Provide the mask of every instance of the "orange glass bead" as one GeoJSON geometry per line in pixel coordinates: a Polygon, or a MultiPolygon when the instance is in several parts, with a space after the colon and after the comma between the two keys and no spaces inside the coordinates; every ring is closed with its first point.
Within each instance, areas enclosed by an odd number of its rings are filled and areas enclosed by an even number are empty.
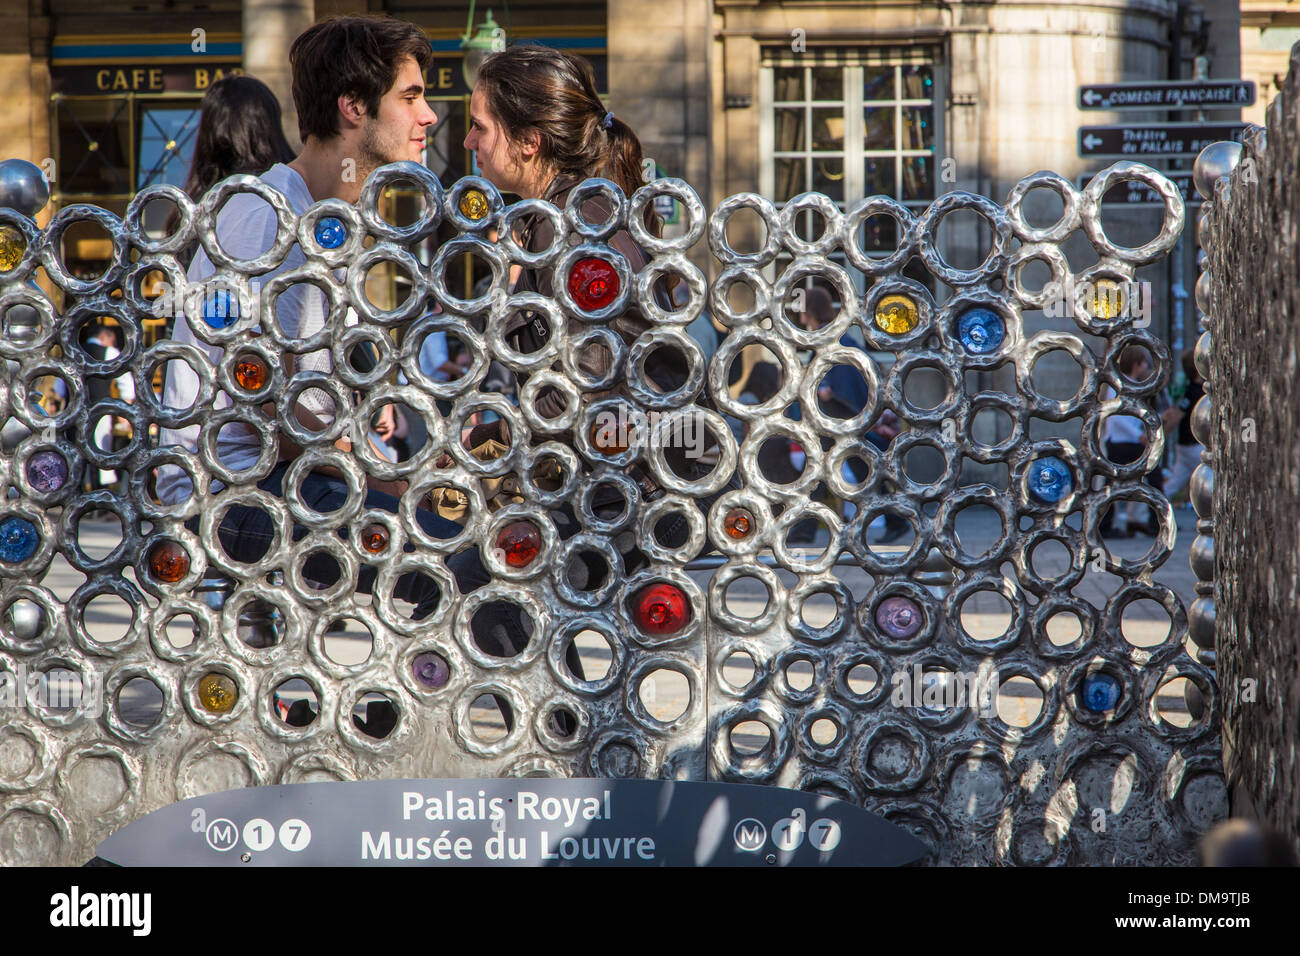
{"type": "Polygon", "coordinates": [[[249,391],[258,391],[265,387],[269,374],[269,370],[265,362],[257,356],[246,354],[238,357],[235,364],[235,379],[241,387],[249,391]]]}
{"type": "Polygon", "coordinates": [[[629,429],[597,422],[591,429],[591,443],[599,452],[610,455],[617,455],[627,451],[630,446],[628,436],[629,429]]]}
{"type": "Polygon", "coordinates": [[[734,508],[728,512],[724,519],[724,527],[729,535],[736,539],[743,539],[752,531],[754,524],[754,518],[751,512],[743,508],[734,508]]]}
{"type": "Polygon", "coordinates": [[[186,578],[190,568],[190,558],[185,549],[175,541],[159,541],[152,546],[149,553],[149,565],[151,573],[157,580],[167,583],[176,583],[186,578]]]}
{"type": "Polygon", "coordinates": [[[373,554],[381,553],[388,548],[390,539],[388,531],[383,525],[375,523],[367,526],[361,533],[361,541],[365,550],[373,554]]]}

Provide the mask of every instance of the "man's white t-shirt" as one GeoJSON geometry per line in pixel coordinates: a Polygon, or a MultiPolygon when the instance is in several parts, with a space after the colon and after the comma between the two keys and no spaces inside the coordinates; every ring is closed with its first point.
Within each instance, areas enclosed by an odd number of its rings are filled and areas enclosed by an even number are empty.
{"type": "MultiPolygon", "coordinates": [[[[1104,419],[1102,437],[1104,442],[1109,442],[1141,444],[1145,441],[1146,431],[1145,426],[1140,418],[1128,415],[1112,414],[1104,419]]],[[[1105,386],[1102,391],[1102,398],[1107,401],[1116,397],[1116,391],[1109,386],[1105,386]]]]}
{"type": "MultiPolygon", "coordinates": [[[[253,194],[239,193],[226,202],[217,219],[217,240],[229,257],[249,260],[267,251],[274,242],[278,226],[277,216],[269,204],[253,194]]],[[[296,282],[277,298],[274,319],[289,337],[309,337],[321,329],[327,321],[328,304],[324,293],[314,285],[296,282]]],[[[253,466],[262,448],[254,430],[238,423],[229,423],[218,433],[217,456],[223,466],[238,472],[253,466]]],[[[199,392],[199,377],[187,363],[175,360],[168,365],[163,401],[164,408],[189,409],[199,392]]],[[[296,214],[303,215],[315,202],[299,172],[279,162],[259,178],[285,196],[296,214]]],[[[192,485],[182,469],[167,464],[159,469],[157,487],[161,501],[171,504],[187,499],[192,485]]],[[[190,322],[204,322],[201,314],[189,318],[179,309],[172,336],[175,341],[190,344],[205,353],[215,368],[222,362],[226,350],[203,342],[194,335],[190,322]]],[[[326,423],[332,419],[333,407],[326,394],[317,389],[306,389],[298,402],[326,423]]],[[[197,424],[178,430],[162,429],[160,445],[177,444],[195,452],[200,428],[197,424]]],[[[264,275],[251,277],[250,284],[263,285],[278,273],[294,270],[305,264],[305,256],[295,242],[278,268],[264,275]]],[[[329,372],[333,367],[328,349],[295,356],[297,368],[329,372]]],[[[217,271],[200,244],[188,271],[189,282],[204,280],[217,271]]],[[[233,404],[228,396],[219,389],[212,407],[217,411],[233,404]]],[[[355,313],[350,311],[346,321],[356,322],[355,313]]]]}

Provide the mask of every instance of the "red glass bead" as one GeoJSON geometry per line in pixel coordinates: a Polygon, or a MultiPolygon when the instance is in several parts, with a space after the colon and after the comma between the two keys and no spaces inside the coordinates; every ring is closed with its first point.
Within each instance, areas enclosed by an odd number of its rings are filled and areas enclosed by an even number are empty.
{"type": "Polygon", "coordinates": [[[690,605],[684,592],[676,585],[660,582],[648,586],[639,591],[634,599],[634,614],[637,625],[645,632],[655,635],[669,635],[681,630],[690,622],[690,605]]]}
{"type": "Polygon", "coordinates": [[[535,525],[528,521],[518,521],[505,525],[498,534],[496,544],[498,549],[504,556],[504,563],[513,568],[523,568],[532,562],[540,551],[542,543],[541,535],[535,525]]]}
{"type": "Polygon", "coordinates": [[[568,287],[570,295],[580,308],[586,311],[598,311],[616,299],[619,293],[620,285],[617,271],[608,261],[597,258],[585,258],[575,263],[569,272],[568,287]]]}

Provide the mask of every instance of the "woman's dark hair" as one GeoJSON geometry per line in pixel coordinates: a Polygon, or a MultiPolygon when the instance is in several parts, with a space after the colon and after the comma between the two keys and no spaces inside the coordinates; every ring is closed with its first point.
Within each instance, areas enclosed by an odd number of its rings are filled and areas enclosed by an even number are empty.
{"type": "Polygon", "coordinates": [[[382,97],[394,84],[402,60],[407,56],[414,57],[422,72],[433,59],[429,39],[415,24],[399,19],[375,16],[336,16],[317,23],[295,38],[289,53],[292,75],[292,93],[298,116],[299,134],[304,144],[310,135],[325,140],[338,134],[338,100],[340,96],[355,96],[363,102],[370,117],[377,115],[382,97]]]}
{"type": "Polygon", "coordinates": [[[283,133],[281,125],[281,107],[274,93],[262,82],[250,76],[236,75],[223,78],[212,85],[204,96],[191,166],[185,186],[186,193],[197,201],[216,183],[236,173],[259,175],[277,163],[289,163],[295,155],[283,133]]]}
{"type": "MultiPolygon", "coordinates": [[[[485,58],[478,72],[476,87],[482,90],[490,111],[502,126],[516,158],[518,145],[527,133],[536,130],[540,135],[539,158],[560,173],[582,178],[603,177],[616,183],[629,198],[643,183],[641,143],[629,125],[612,115],[606,127],[607,110],[597,94],[592,66],[586,59],[541,46],[514,46],[485,58]]],[[[660,221],[647,206],[647,225],[657,237],[660,233],[660,221]]]]}

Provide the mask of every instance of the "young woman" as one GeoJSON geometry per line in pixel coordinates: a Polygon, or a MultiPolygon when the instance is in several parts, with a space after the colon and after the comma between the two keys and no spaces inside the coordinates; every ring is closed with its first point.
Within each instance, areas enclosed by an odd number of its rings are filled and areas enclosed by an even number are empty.
{"type": "MultiPolygon", "coordinates": [[[[184,190],[196,203],[216,183],[234,174],[260,175],[278,163],[289,163],[296,157],[282,131],[280,105],[274,93],[262,82],[250,76],[234,75],[219,80],[210,87],[203,98],[193,157],[184,190]]],[[[196,238],[180,255],[181,266],[188,268],[198,242],[196,238]]],[[[167,224],[167,233],[171,234],[178,222],[180,215],[174,211],[167,224]]]]}
{"type": "MultiPolygon", "coordinates": [[[[470,129],[464,147],[474,151],[481,174],[504,193],[545,200],[563,210],[572,189],[587,178],[600,177],[616,183],[629,198],[642,184],[642,147],[633,130],[600,102],[591,65],[581,58],[543,47],[519,46],[488,56],[481,66],[470,102],[470,129]]],[[[517,653],[529,639],[518,613],[496,614],[475,640],[504,654],[517,653]]],[[[684,356],[660,348],[646,365],[646,375],[667,392],[685,384],[688,370],[684,356]]],[[[526,353],[540,348],[552,331],[541,317],[517,314],[504,332],[512,348],[526,353]]],[[[523,220],[516,240],[530,252],[548,249],[555,237],[550,223],[541,216],[523,220]]],[[[603,560],[576,562],[565,570],[574,588],[597,589],[614,569],[606,568],[603,560]]],[[[629,346],[651,325],[632,299],[624,313],[607,322],[629,346]]],[[[552,296],[554,277],[550,268],[523,268],[512,290],[552,296]]],[[[625,257],[633,273],[644,267],[648,257],[625,230],[619,230],[607,243],[625,257]]],[[[590,349],[579,357],[578,367],[594,377],[606,374],[612,356],[604,349],[590,349]]],[[[615,539],[627,575],[641,569],[648,561],[632,539],[615,539]]],[[[628,471],[640,486],[642,501],[654,500],[665,492],[638,461],[628,471]]],[[[596,494],[591,506],[598,515],[617,514],[635,502],[625,504],[618,491],[609,488],[609,495],[596,494]]],[[[572,506],[551,511],[560,539],[572,537],[581,527],[572,506]]],[[[565,407],[560,393],[550,388],[540,390],[535,405],[542,416],[552,417],[565,407]]],[[[581,211],[589,223],[608,220],[612,207],[602,195],[585,200],[581,211]]],[[[500,421],[478,426],[466,441],[472,448],[492,437],[509,444],[500,421]]],[[[673,527],[662,526],[657,536],[668,546],[684,544],[687,536],[686,518],[677,518],[673,527]]],[[[646,224],[651,234],[659,235],[659,221],[648,208],[646,224]]],[[[683,468],[693,468],[696,463],[688,458],[683,468]]],[[[697,401],[708,408],[707,395],[697,401]]],[[[611,393],[624,392],[619,382],[611,393]]],[[[700,502],[706,509],[713,498],[700,502]]]]}

